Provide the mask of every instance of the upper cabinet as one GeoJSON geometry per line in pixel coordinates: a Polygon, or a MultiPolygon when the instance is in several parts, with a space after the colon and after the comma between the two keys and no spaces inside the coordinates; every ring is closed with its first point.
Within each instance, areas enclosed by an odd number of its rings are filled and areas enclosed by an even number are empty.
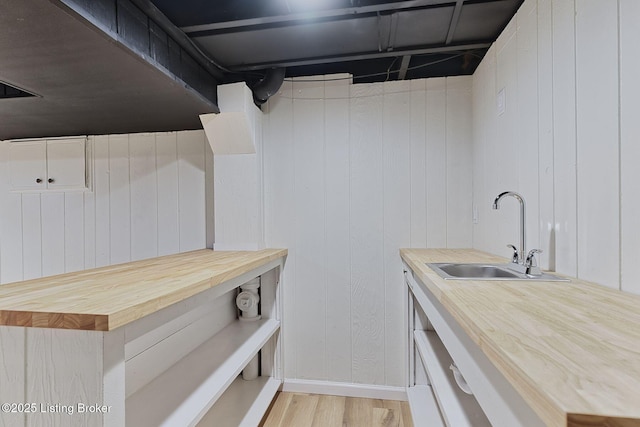
{"type": "Polygon", "coordinates": [[[87,190],[86,138],[71,138],[69,139],[60,139],[14,142],[10,144],[9,152],[10,156],[10,177],[12,191],[58,191],[87,190]]]}

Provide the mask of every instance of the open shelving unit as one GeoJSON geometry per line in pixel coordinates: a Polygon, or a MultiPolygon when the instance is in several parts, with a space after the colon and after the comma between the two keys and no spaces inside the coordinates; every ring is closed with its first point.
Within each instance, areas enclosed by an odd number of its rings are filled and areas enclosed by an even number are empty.
{"type": "Polygon", "coordinates": [[[259,377],[255,380],[245,381],[239,376],[233,382],[226,391],[217,401],[197,425],[197,427],[256,427],[262,419],[280,386],[280,381],[270,377],[259,377]]]}
{"type": "MultiPolygon", "coordinates": [[[[491,424],[479,404],[474,395],[465,393],[461,387],[470,388],[465,384],[459,385],[451,368],[454,364],[454,360],[434,328],[433,319],[429,316],[435,312],[424,289],[416,283],[411,275],[404,275],[407,287],[409,347],[409,376],[407,393],[412,415],[417,424],[428,422],[431,427],[490,427],[491,424]]],[[[465,382],[458,370],[461,383],[465,382]]]]}
{"type": "Polygon", "coordinates": [[[407,388],[407,395],[410,406],[412,418],[414,420],[414,424],[417,425],[418,420],[429,420],[429,427],[446,427],[441,417],[434,417],[433,414],[438,414],[439,410],[431,385],[416,385],[407,388]]]}
{"type": "MultiPolygon", "coordinates": [[[[238,375],[247,364],[274,335],[279,330],[280,322],[274,319],[264,319],[253,322],[234,321],[215,335],[132,395],[126,399],[126,424],[133,426],[159,426],[196,425],[223,395],[225,401],[233,401],[233,396],[240,392],[244,394],[244,398],[249,402],[251,393],[256,397],[256,405],[266,408],[279,387],[280,381],[269,377],[260,377],[254,381],[237,380],[238,375]],[[224,392],[229,388],[230,395],[224,392]]],[[[257,408],[249,413],[258,414],[257,408]]],[[[218,408],[226,406],[218,404],[218,408]]]]}
{"type": "Polygon", "coordinates": [[[466,394],[456,383],[453,374],[449,368],[453,362],[449,354],[435,331],[425,331],[415,330],[414,335],[414,341],[424,367],[431,383],[432,389],[443,417],[447,425],[451,426],[486,427],[492,427],[473,395],[466,394]]]}

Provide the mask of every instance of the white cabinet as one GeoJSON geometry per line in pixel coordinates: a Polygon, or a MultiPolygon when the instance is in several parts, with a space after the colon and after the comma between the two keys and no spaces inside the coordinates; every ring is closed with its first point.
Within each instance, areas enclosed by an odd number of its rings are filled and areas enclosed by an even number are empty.
{"type": "Polygon", "coordinates": [[[405,280],[407,287],[407,297],[410,368],[408,382],[408,397],[415,424],[456,427],[463,426],[474,427],[483,426],[506,427],[541,427],[545,425],[509,382],[497,369],[480,348],[468,335],[424,283],[416,279],[409,267],[405,264],[405,280]],[[457,383],[453,373],[449,368],[454,363],[465,381],[463,388],[471,390],[473,395],[465,394],[457,383]]]}
{"type": "Polygon", "coordinates": [[[280,324],[279,283],[284,259],[277,259],[184,301],[184,306],[191,309],[180,311],[173,306],[126,326],[125,333],[128,341],[125,345],[125,425],[140,427],[207,426],[226,427],[256,427],[268,409],[282,382],[280,343],[279,338],[280,324]],[[237,287],[258,276],[261,278],[260,295],[261,320],[243,321],[236,318],[235,300],[237,287]],[[256,380],[244,381],[241,372],[256,354],[259,354],[260,375],[256,380]]]}
{"type": "Polygon", "coordinates": [[[53,191],[83,190],[87,189],[86,169],[86,138],[71,138],[69,139],[58,139],[12,142],[9,147],[10,161],[10,177],[12,191],[53,191]]]}

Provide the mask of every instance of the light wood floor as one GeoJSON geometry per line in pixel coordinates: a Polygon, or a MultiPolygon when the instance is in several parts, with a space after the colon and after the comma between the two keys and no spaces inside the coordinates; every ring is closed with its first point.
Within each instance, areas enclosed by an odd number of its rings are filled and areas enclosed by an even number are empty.
{"type": "Polygon", "coordinates": [[[283,392],[278,394],[275,402],[263,421],[262,427],[409,427],[413,427],[408,402],[334,396],[283,392]]]}

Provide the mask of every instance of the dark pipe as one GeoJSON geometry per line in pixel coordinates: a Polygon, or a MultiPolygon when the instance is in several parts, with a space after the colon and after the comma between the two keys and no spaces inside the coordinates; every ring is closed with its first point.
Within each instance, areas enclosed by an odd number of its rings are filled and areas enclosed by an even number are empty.
{"type": "Polygon", "coordinates": [[[267,70],[265,76],[256,83],[252,88],[254,103],[259,107],[265,103],[273,95],[279,90],[284,80],[286,68],[272,68],[267,70]]]}

